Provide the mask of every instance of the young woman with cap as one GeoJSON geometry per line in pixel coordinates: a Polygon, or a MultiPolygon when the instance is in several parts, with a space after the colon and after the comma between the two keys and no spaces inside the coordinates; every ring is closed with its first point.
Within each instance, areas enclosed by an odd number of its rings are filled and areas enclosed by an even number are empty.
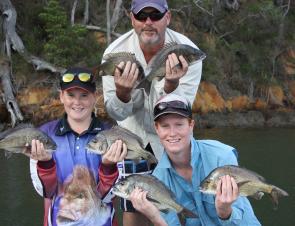
{"type": "MultiPolygon", "coordinates": [[[[49,122],[41,126],[40,129],[50,136],[54,140],[57,145],[56,151],[51,154],[45,152],[43,145],[39,140],[33,140],[31,144],[31,156],[30,167],[33,184],[38,193],[45,198],[45,203],[44,226],[57,225],[57,216],[59,208],[59,202],[63,194],[63,188],[66,182],[72,175],[74,167],[78,165],[86,166],[93,174],[97,185],[97,189],[104,198],[119,175],[116,165],[117,161],[122,161],[127,152],[126,146],[120,141],[115,142],[110,148],[110,151],[102,157],[99,155],[88,153],[85,149],[86,144],[98,133],[103,130],[111,128],[111,125],[100,120],[94,115],[93,110],[97,99],[95,83],[91,71],[84,68],[70,68],[60,77],[60,101],[64,104],[65,115],[60,119],[49,122]]],[[[104,226],[118,225],[112,220],[113,212],[104,226]]],[[[112,207],[111,200],[108,204],[112,207]]]]}
{"type": "MultiPolygon", "coordinates": [[[[234,148],[214,140],[197,140],[193,138],[194,121],[192,118],[192,113],[190,103],[184,98],[174,94],[168,94],[159,100],[154,107],[154,114],[155,128],[165,151],[153,174],[164,183],[175,195],[178,202],[188,209],[198,214],[199,218],[188,218],[185,225],[190,226],[207,225],[205,226],[227,225],[244,226],[248,225],[255,226],[260,225],[247,198],[238,196],[238,188],[234,179],[229,176],[222,177],[218,184],[216,197],[204,194],[199,191],[200,182],[214,169],[219,166],[226,165],[237,165],[237,152],[234,148]]],[[[177,215],[172,212],[160,215],[159,211],[146,198],[146,193],[137,189],[131,194],[131,200],[135,208],[144,214],[156,225],[162,226],[167,225],[180,225],[177,215]]]]}

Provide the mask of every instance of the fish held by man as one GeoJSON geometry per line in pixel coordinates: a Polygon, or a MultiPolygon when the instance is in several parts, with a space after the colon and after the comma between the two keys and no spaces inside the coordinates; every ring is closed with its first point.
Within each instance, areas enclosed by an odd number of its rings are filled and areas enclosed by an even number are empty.
{"type": "Polygon", "coordinates": [[[200,191],[207,194],[216,194],[216,190],[217,184],[220,178],[225,175],[228,175],[234,178],[238,186],[239,190],[239,194],[242,196],[247,196],[252,197],[258,200],[260,200],[265,193],[269,194],[274,205],[274,209],[278,209],[278,198],[284,196],[288,196],[287,192],[273,185],[266,183],[264,178],[256,173],[247,169],[238,166],[232,165],[224,165],[226,166],[218,167],[211,171],[209,175],[201,182],[200,187],[200,191]]]}
{"type": "Polygon", "coordinates": [[[46,134],[40,130],[36,128],[31,124],[20,124],[20,125],[2,132],[1,134],[0,132],[0,149],[5,150],[8,157],[13,153],[21,153],[27,156],[30,156],[31,150],[31,141],[34,139],[38,140],[43,143],[44,147],[47,152],[51,153],[56,150],[56,143],[46,134]]]}
{"type": "Polygon", "coordinates": [[[121,63],[119,62],[124,62],[125,64],[129,61],[132,63],[136,63],[136,65],[139,70],[138,81],[142,80],[145,77],[144,70],[141,64],[136,58],[134,53],[126,52],[115,52],[117,53],[112,53],[106,54],[103,58],[104,62],[98,66],[95,70],[99,71],[98,72],[98,75],[102,76],[109,75],[114,75],[115,70],[116,68],[123,72],[125,65],[122,69],[117,66],[121,63]]]}
{"type": "MultiPolygon", "coordinates": [[[[191,65],[197,63],[201,61],[206,58],[206,54],[202,51],[189,45],[183,44],[179,44],[175,42],[169,42],[171,43],[166,43],[162,49],[151,59],[146,70],[146,77],[142,80],[141,80],[139,84],[134,87],[138,89],[140,88],[144,88],[147,94],[149,95],[150,91],[151,83],[153,79],[161,80],[165,75],[166,73],[166,60],[168,59],[168,55],[175,53],[178,58],[181,54],[183,56],[190,66],[191,65]]],[[[180,63],[175,67],[182,67],[181,63],[180,63]]]]}
{"type": "Polygon", "coordinates": [[[143,191],[147,191],[147,199],[153,203],[160,211],[166,212],[170,210],[174,211],[177,213],[181,223],[184,224],[186,218],[195,218],[199,216],[196,213],[192,212],[176,202],[175,196],[172,191],[167,188],[163,182],[162,182],[154,176],[150,175],[133,174],[126,177],[122,179],[113,186],[112,193],[122,198],[129,199],[129,196],[136,187],[142,189],[143,191]]]}
{"type": "Polygon", "coordinates": [[[96,189],[96,184],[93,176],[90,171],[86,167],[77,165],[74,169],[72,178],[69,182],[65,184],[64,193],[60,201],[60,206],[57,217],[57,226],[100,226],[104,225],[107,221],[110,215],[111,207],[102,202],[100,195],[96,189]]]}
{"type": "Polygon", "coordinates": [[[109,130],[105,130],[99,133],[87,144],[86,149],[90,152],[103,155],[108,151],[110,146],[117,140],[122,140],[126,144],[127,148],[127,156],[124,158],[133,160],[138,163],[142,158],[146,160],[150,163],[157,163],[157,160],[154,155],[144,149],[143,141],[140,137],[128,130],[119,126],[115,126],[109,130]]]}

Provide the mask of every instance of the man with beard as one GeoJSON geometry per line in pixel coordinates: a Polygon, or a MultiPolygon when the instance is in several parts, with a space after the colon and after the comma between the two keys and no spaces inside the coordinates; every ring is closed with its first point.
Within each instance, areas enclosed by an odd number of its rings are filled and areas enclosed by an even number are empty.
{"type": "MultiPolygon", "coordinates": [[[[110,117],[116,120],[119,125],[130,130],[134,133],[141,137],[147,150],[151,150],[159,160],[163,152],[163,148],[156,134],[153,124],[153,107],[157,100],[162,96],[169,93],[174,93],[187,98],[192,105],[197,91],[201,76],[202,66],[202,61],[189,66],[183,56],[178,57],[173,53],[168,56],[166,63],[166,70],[165,77],[158,82],[155,78],[152,82],[149,95],[142,89],[134,89],[137,82],[139,71],[135,63],[128,62],[122,62],[118,64],[113,76],[103,76],[103,92],[106,109],[110,117]]],[[[131,4],[131,9],[130,16],[133,29],[124,34],[112,43],[105,51],[104,55],[111,53],[122,52],[127,52],[134,53],[137,59],[141,64],[146,73],[147,65],[151,60],[164,46],[167,43],[175,42],[181,44],[185,44],[198,48],[193,42],[183,35],[168,28],[171,20],[171,13],[168,8],[167,0],[133,0],[131,4]]],[[[131,203],[125,200],[121,200],[121,207],[124,211],[123,216],[123,224],[128,226],[139,225],[147,225],[147,220],[143,216],[136,212],[131,203]]],[[[144,160],[136,164],[133,161],[125,160],[122,165],[121,176],[133,173],[151,173],[150,169],[144,160]]]]}

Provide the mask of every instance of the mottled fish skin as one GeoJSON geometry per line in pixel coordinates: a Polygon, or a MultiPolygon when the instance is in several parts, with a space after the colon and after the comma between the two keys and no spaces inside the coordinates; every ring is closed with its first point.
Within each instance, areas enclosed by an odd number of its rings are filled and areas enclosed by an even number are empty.
{"type": "MultiPolygon", "coordinates": [[[[181,54],[185,59],[189,65],[191,65],[200,61],[201,61],[206,58],[206,54],[202,51],[189,45],[183,44],[179,44],[175,42],[170,42],[172,43],[166,43],[162,49],[151,59],[146,70],[146,77],[134,88],[144,88],[148,96],[150,92],[151,83],[153,79],[161,80],[165,75],[166,73],[166,61],[168,57],[169,54],[174,53],[179,57],[181,54]]],[[[181,67],[181,65],[177,66],[181,67]]]]}
{"type": "Polygon", "coordinates": [[[142,158],[147,160],[150,163],[157,163],[157,160],[154,155],[144,149],[143,141],[140,137],[128,130],[122,127],[118,126],[114,126],[114,127],[108,130],[104,130],[99,133],[87,144],[86,149],[91,152],[98,154],[102,154],[106,153],[111,145],[117,140],[122,140],[127,146],[128,151],[127,154],[126,159],[132,159],[138,162],[142,158]]]}
{"type": "Polygon", "coordinates": [[[201,182],[200,187],[200,191],[206,194],[216,194],[216,190],[217,184],[220,178],[225,175],[228,175],[234,178],[239,188],[239,194],[242,196],[249,196],[259,200],[265,193],[270,194],[272,200],[274,205],[274,208],[277,209],[278,203],[278,198],[281,196],[288,196],[287,192],[273,185],[266,183],[264,178],[260,175],[252,171],[238,166],[232,165],[224,165],[226,166],[218,167],[211,171],[209,175],[201,182]]]}
{"type": "MultiPolygon", "coordinates": [[[[129,61],[132,63],[136,63],[138,70],[139,68],[138,81],[141,81],[145,76],[144,70],[141,64],[136,58],[134,53],[126,52],[115,52],[117,53],[112,53],[106,54],[103,58],[104,62],[96,68],[98,69],[100,77],[101,76],[110,75],[114,75],[115,70],[119,64],[121,62],[125,62],[125,64],[129,61]]],[[[123,72],[124,67],[123,67],[121,72],[123,72]]]]}
{"type": "Polygon", "coordinates": [[[113,186],[112,192],[116,195],[123,198],[129,199],[129,196],[133,190],[137,187],[143,190],[148,192],[147,197],[158,209],[164,212],[170,210],[177,212],[180,218],[184,218],[188,217],[191,218],[195,218],[199,216],[197,214],[185,208],[181,205],[176,202],[175,195],[171,191],[171,190],[166,187],[167,186],[153,175],[146,175],[134,174],[122,179],[113,186]]]}
{"type": "Polygon", "coordinates": [[[76,165],[73,171],[72,178],[64,184],[64,191],[61,197],[59,205],[59,210],[57,214],[57,226],[104,226],[111,214],[111,207],[102,202],[101,197],[97,190],[97,186],[93,175],[89,169],[84,166],[80,165],[76,165]]]}
{"type": "Polygon", "coordinates": [[[31,142],[33,139],[40,140],[44,145],[45,150],[51,153],[52,152],[56,150],[56,145],[54,141],[46,134],[40,130],[36,128],[31,124],[21,124],[17,126],[17,127],[9,129],[5,131],[0,134],[0,149],[2,149],[9,152],[8,153],[8,154],[15,153],[20,153],[24,154],[29,155],[31,142]]]}

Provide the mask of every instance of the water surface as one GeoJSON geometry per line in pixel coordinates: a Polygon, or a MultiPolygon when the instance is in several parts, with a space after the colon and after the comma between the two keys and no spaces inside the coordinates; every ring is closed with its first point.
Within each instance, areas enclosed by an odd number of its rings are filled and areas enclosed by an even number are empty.
{"type": "MultiPolygon", "coordinates": [[[[294,164],[295,156],[295,129],[213,129],[209,130],[197,130],[194,135],[199,139],[216,139],[233,146],[238,149],[240,165],[257,172],[265,177],[267,181],[276,185],[286,190],[291,195],[287,198],[280,199],[279,208],[276,212],[272,208],[272,204],[267,194],[260,201],[250,199],[256,215],[263,225],[270,226],[295,226],[295,168],[294,164]]],[[[34,190],[30,179],[29,170],[29,159],[21,155],[15,155],[8,159],[4,155],[2,151],[0,153],[0,176],[1,180],[0,187],[0,226],[41,226],[43,218],[43,204],[42,199],[34,190]]]]}

